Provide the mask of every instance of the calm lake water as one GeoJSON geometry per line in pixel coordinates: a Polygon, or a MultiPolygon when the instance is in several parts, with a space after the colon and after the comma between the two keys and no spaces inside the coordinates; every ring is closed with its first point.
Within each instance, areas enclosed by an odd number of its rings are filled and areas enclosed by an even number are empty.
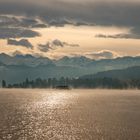
{"type": "Polygon", "coordinates": [[[136,90],[71,90],[39,90],[41,89],[27,90],[22,89],[16,90],[15,89],[9,90],[5,89],[5,90],[0,89],[0,140],[140,140],[140,91],[136,90]]]}

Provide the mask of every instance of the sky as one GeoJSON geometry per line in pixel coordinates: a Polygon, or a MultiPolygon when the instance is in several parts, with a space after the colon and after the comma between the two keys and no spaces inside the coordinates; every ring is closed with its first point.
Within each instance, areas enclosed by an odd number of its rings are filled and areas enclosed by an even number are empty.
{"type": "Polygon", "coordinates": [[[35,56],[41,56],[48,57],[54,59],[60,58],[64,56],[85,56],[94,59],[110,59],[118,57],[127,56],[140,56],[140,19],[139,15],[140,11],[140,0],[122,0],[124,1],[115,0],[50,0],[0,0],[0,53],[6,53],[11,55],[22,54],[31,54],[35,56]]]}

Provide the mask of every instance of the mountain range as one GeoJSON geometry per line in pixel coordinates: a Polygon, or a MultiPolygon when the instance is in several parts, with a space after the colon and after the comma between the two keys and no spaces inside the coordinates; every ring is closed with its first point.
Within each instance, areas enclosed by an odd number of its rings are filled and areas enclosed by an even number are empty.
{"type": "Polygon", "coordinates": [[[93,60],[89,58],[83,56],[73,57],[68,57],[66,56],[60,59],[56,60],[52,60],[46,57],[35,57],[31,55],[20,55],[10,56],[6,54],[2,53],[1,55],[0,53],[0,80],[4,79],[5,80],[9,83],[13,83],[20,82],[24,80],[28,77],[30,79],[34,79],[39,77],[44,79],[56,77],[54,78],[67,77],[73,78],[78,77],[80,77],[86,75],[93,75],[99,72],[107,71],[112,70],[124,69],[129,67],[140,66],[140,57],[124,57],[113,59],[93,60]]]}

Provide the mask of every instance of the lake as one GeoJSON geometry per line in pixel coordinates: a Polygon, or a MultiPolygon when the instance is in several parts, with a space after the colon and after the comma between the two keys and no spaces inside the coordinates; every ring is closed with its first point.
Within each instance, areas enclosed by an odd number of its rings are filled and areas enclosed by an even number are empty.
{"type": "Polygon", "coordinates": [[[84,89],[62,90],[31,89],[0,89],[0,140],[139,140],[140,138],[140,91],[136,90],[88,90],[84,89]]]}

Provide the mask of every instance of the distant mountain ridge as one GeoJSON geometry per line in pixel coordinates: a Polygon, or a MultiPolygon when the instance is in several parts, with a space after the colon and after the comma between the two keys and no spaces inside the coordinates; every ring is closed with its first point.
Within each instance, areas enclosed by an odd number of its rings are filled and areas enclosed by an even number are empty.
{"type": "Polygon", "coordinates": [[[2,53],[1,55],[0,53],[0,62],[1,62],[6,65],[20,65],[24,63],[25,65],[30,66],[39,66],[40,64],[43,65],[43,64],[45,65],[49,63],[53,64],[57,66],[70,66],[83,67],[87,66],[91,68],[91,67],[102,66],[110,69],[115,66],[115,70],[117,66],[118,67],[125,67],[126,65],[126,68],[132,66],[140,65],[140,56],[134,57],[127,56],[125,57],[120,57],[113,59],[107,59],[95,60],[88,58],[84,56],[80,56],[72,57],[64,56],[64,57],[57,60],[52,60],[47,57],[36,57],[29,54],[26,55],[18,54],[14,56],[10,56],[6,54],[2,53]]]}
{"type": "Polygon", "coordinates": [[[30,55],[20,55],[10,56],[3,53],[4,54],[0,54],[0,80],[4,79],[9,83],[14,83],[19,82],[24,80],[28,77],[30,79],[34,79],[39,77],[44,79],[49,78],[54,78],[52,77],[58,78],[63,77],[67,77],[71,78],[80,77],[84,75],[95,74],[99,72],[107,71],[109,70],[124,69],[129,67],[140,66],[140,57],[125,57],[113,59],[95,60],[90,59],[83,56],[73,57],[64,57],[58,60],[52,60],[46,57],[37,57],[30,55]]]}
{"type": "Polygon", "coordinates": [[[89,64],[95,60],[93,60],[83,56],[74,57],[70,57],[66,56],[58,60],[54,61],[54,63],[58,66],[65,66],[63,65],[68,66],[76,66],[77,67],[78,66],[83,67],[89,64]]]}
{"type": "Polygon", "coordinates": [[[25,65],[31,67],[35,67],[39,65],[43,65],[52,64],[54,63],[48,58],[40,57],[38,58],[31,55],[20,55],[10,56],[6,54],[2,53],[1,55],[0,53],[0,62],[1,62],[6,65],[25,65]]]}

